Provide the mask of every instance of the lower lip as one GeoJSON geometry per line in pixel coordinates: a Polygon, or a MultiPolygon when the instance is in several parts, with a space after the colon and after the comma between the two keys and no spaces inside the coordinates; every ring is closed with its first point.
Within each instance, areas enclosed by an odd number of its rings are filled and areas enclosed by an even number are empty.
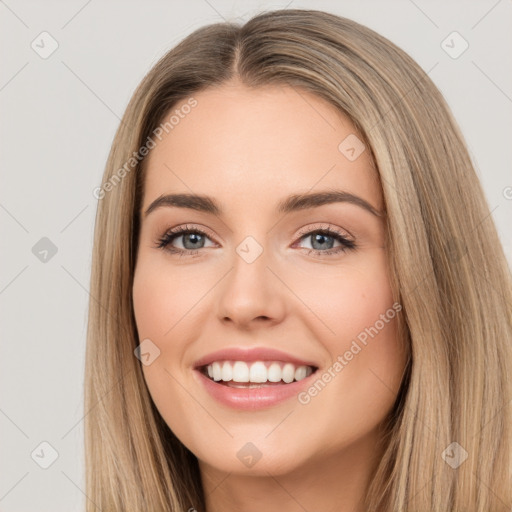
{"type": "Polygon", "coordinates": [[[308,386],[312,378],[316,373],[316,371],[304,379],[287,384],[265,386],[258,388],[235,388],[220,384],[204,375],[201,371],[195,370],[202,384],[211,396],[219,402],[233,408],[245,410],[256,410],[271,407],[298,395],[304,388],[308,386]]]}

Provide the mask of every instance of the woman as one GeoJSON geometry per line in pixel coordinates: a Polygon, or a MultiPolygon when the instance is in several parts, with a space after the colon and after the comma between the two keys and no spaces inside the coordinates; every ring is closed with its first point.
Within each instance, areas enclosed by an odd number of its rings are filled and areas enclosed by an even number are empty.
{"type": "Polygon", "coordinates": [[[314,10],[279,10],[258,15],[242,26],[220,22],[195,31],[153,66],[132,97],[115,138],[100,189],[93,257],[86,369],[86,457],[88,510],[256,510],[423,511],[510,512],[510,450],[511,285],[505,257],[461,134],[441,94],[417,64],[390,41],[351,20],[314,10]]]}

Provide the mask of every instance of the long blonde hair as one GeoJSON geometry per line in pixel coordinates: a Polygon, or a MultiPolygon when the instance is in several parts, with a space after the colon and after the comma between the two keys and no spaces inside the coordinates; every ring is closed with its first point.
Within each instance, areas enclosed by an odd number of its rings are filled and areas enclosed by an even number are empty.
{"type": "Polygon", "coordinates": [[[243,24],[219,23],[199,28],[161,58],[141,82],[130,101],[114,139],[98,196],[91,279],[85,379],[85,451],[87,510],[175,511],[204,510],[204,497],[196,458],[170,431],[151,400],[135,350],[139,343],[132,306],[132,283],[137,250],[140,208],[144,181],[144,158],[132,160],[174,105],[205,89],[237,77],[245,86],[288,85],[314,93],[348,116],[364,137],[382,185],[386,211],[390,270],[394,295],[403,308],[399,332],[410,353],[406,376],[383,436],[386,448],[366,495],[366,510],[413,512],[511,512],[511,382],[512,298],[510,273],[488,207],[461,134],[444,99],[429,77],[406,53],[375,32],[351,20],[320,11],[299,9],[264,12],[243,24]],[[457,468],[449,459],[461,459],[467,458],[457,468]]]}

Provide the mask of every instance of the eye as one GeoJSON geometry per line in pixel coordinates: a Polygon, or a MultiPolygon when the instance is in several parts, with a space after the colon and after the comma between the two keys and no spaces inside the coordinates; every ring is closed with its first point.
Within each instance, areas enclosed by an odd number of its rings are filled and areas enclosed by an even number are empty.
{"type": "Polygon", "coordinates": [[[157,242],[157,248],[165,249],[173,253],[193,255],[198,253],[198,250],[204,248],[205,241],[209,238],[206,232],[196,227],[192,227],[188,226],[183,226],[167,231],[157,242]],[[175,247],[171,244],[177,239],[182,239],[181,247],[175,247]]]}
{"type": "Polygon", "coordinates": [[[310,242],[310,248],[306,247],[308,251],[307,255],[312,253],[319,256],[327,256],[344,252],[350,250],[355,249],[356,245],[354,241],[350,239],[344,234],[336,228],[329,225],[329,226],[307,231],[300,231],[301,239],[304,239],[310,242]],[[335,244],[337,241],[339,245],[336,248],[335,244]]]}

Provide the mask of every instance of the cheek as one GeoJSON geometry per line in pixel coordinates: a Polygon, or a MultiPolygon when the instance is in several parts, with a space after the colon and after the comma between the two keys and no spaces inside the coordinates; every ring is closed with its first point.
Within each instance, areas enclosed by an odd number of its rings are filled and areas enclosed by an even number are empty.
{"type": "Polygon", "coordinates": [[[357,428],[353,433],[370,429],[382,420],[392,406],[399,388],[406,359],[406,351],[402,348],[397,335],[397,317],[402,314],[400,304],[394,303],[384,259],[376,256],[369,265],[362,268],[350,268],[335,280],[319,280],[315,283],[310,282],[301,289],[303,296],[308,298],[308,306],[319,315],[309,326],[328,353],[331,362],[318,377],[320,381],[303,395],[300,403],[307,404],[312,417],[330,412],[335,420],[344,421],[344,429],[348,431],[357,424],[357,428]],[[348,413],[351,418],[350,422],[345,418],[348,413]]]}
{"type": "MultiPolygon", "coordinates": [[[[179,371],[185,344],[177,342],[183,337],[183,328],[191,315],[187,313],[198,299],[198,290],[192,285],[190,277],[187,279],[184,272],[169,272],[169,265],[160,264],[159,258],[147,259],[141,254],[134,274],[133,291],[133,309],[140,343],[149,338],[159,350],[158,354],[150,363],[141,365],[145,381],[155,405],[168,424],[173,428],[180,428],[180,418],[188,417],[186,406],[188,397],[182,386],[182,376],[179,371]],[[185,317],[185,321],[180,323],[185,317]]],[[[152,354],[156,354],[154,347],[152,354]]]]}
{"type": "Polygon", "coordinates": [[[164,258],[154,258],[150,261],[142,256],[135,271],[133,287],[133,303],[135,317],[140,338],[170,339],[176,327],[185,316],[189,322],[196,312],[194,307],[211,286],[206,276],[197,273],[184,271],[179,268],[174,271],[170,271],[170,266],[164,258]]]}
{"type": "Polygon", "coordinates": [[[338,310],[333,312],[332,321],[337,335],[332,338],[337,340],[330,344],[332,358],[342,357],[347,375],[357,376],[368,393],[375,392],[375,387],[387,387],[394,390],[402,370],[404,359],[397,334],[397,316],[401,314],[401,305],[393,301],[392,291],[383,263],[373,266],[373,271],[356,274],[346,284],[343,296],[337,302],[338,310]]]}
{"type": "Polygon", "coordinates": [[[196,319],[204,314],[204,310],[208,307],[207,294],[215,284],[217,277],[206,273],[188,271],[183,267],[172,268],[165,256],[156,256],[152,254],[141,253],[135,270],[133,286],[133,306],[138,335],[141,343],[148,338],[160,351],[151,364],[141,366],[145,379],[157,408],[166,416],[162,409],[172,396],[173,407],[178,408],[188,403],[190,398],[182,389],[184,357],[190,341],[200,336],[202,323],[196,319]]]}
{"type": "MultiPolygon", "coordinates": [[[[294,287],[297,294],[314,315],[309,315],[312,319],[309,326],[331,355],[347,349],[346,344],[359,335],[364,338],[365,329],[369,328],[379,321],[378,328],[382,328],[380,317],[393,306],[393,296],[386,268],[386,262],[384,252],[376,251],[364,262],[345,266],[324,275],[320,272],[316,274],[314,278],[299,280],[295,279],[294,287]]],[[[393,309],[390,313],[395,316],[393,309]]]]}

